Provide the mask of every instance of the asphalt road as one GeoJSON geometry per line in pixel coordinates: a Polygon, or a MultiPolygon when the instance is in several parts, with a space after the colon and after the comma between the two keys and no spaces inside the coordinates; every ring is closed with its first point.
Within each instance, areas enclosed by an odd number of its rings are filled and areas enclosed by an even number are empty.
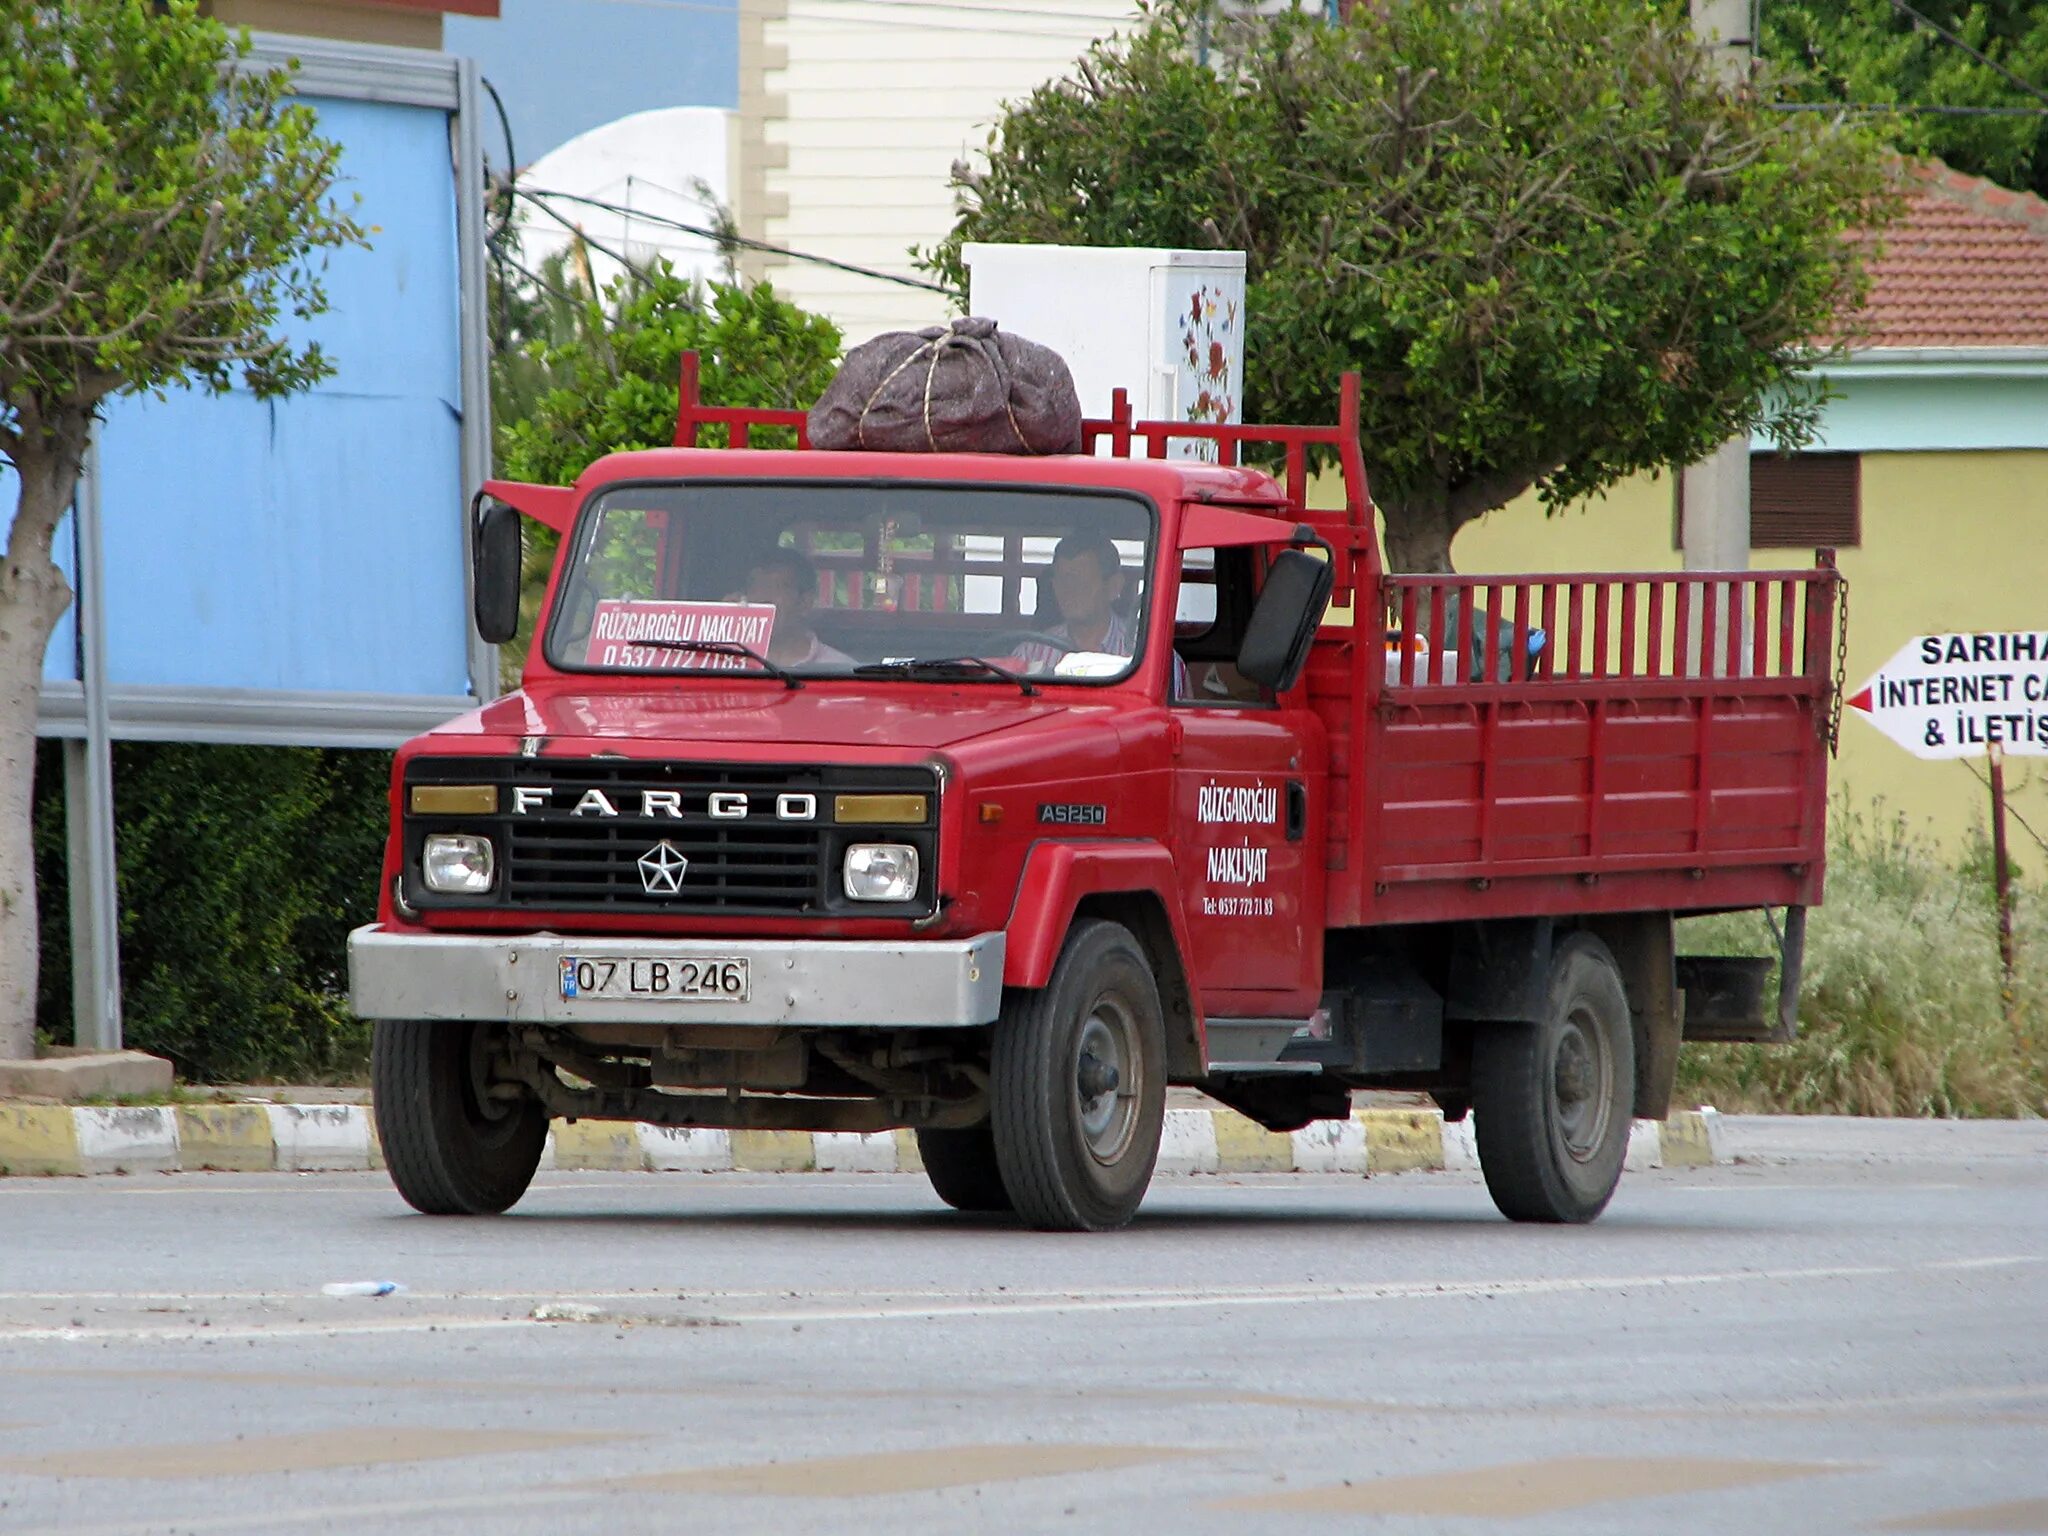
{"type": "Polygon", "coordinates": [[[547,1175],[511,1217],[483,1223],[409,1214],[379,1175],[174,1176],[0,1183],[0,1532],[720,1531],[1519,1532],[2048,1531],[2048,1127],[1732,1122],[1733,1168],[1630,1175],[1601,1223],[1572,1231],[1506,1225],[1469,1174],[1161,1179],[1132,1230],[1104,1237],[1048,1237],[944,1212],[917,1176],[547,1175]],[[385,1299],[324,1297],[323,1282],[390,1278],[410,1289],[385,1299]]]}

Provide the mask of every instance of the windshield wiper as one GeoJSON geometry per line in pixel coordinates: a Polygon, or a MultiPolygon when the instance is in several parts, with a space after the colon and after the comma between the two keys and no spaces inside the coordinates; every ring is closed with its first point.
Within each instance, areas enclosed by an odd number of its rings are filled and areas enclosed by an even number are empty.
{"type": "Polygon", "coordinates": [[[1014,671],[979,657],[965,656],[913,658],[862,664],[852,668],[852,676],[859,677],[911,676],[921,673],[955,677],[979,676],[1014,683],[1025,696],[1035,696],[1039,690],[1034,684],[1014,671]]]}
{"type": "Polygon", "coordinates": [[[802,689],[803,681],[790,671],[753,648],[737,642],[723,641],[681,641],[665,639],[647,638],[630,642],[638,646],[683,652],[693,652],[742,657],[754,661],[792,690],[802,689]]]}

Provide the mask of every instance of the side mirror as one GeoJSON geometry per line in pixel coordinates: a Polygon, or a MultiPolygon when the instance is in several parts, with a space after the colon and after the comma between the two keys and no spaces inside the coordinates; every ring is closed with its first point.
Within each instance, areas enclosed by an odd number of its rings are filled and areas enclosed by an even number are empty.
{"type": "Polygon", "coordinates": [[[491,500],[482,506],[474,522],[472,555],[474,616],[478,633],[490,645],[510,641],[518,630],[522,544],[520,515],[513,507],[491,500]]]}
{"type": "Polygon", "coordinates": [[[1249,680],[1285,693],[1298,681],[1334,583],[1334,563],[1298,549],[1286,549],[1274,558],[1248,624],[1237,659],[1238,671],[1249,680]]]}

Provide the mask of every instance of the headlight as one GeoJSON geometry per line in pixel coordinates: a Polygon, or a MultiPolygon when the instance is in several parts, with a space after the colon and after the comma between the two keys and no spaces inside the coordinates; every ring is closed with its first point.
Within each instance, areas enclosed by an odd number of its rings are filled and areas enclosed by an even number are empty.
{"type": "Polygon", "coordinates": [[[919,857],[916,847],[900,844],[858,844],[847,849],[844,865],[843,885],[847,897],[857,901],[900,902],[912,900],[916,894],[919,876],[919,857]]]}
{"type": "Polygon", "coordinates": [[[494,855],[490,839],[475,835],[435,834],[425,838],[422,861],[424,883],[429,891],[447,894],[480,894],[490,890],[494,880],[494,855]]]}

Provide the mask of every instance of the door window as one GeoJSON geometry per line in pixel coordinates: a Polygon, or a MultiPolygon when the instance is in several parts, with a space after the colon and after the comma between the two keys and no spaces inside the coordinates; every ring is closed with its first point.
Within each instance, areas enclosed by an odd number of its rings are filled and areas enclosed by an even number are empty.
{"type": "Polygon", "coordinates": [[[1244,678],[1235,664],[1256,594],[1257,551],[1246,547],[1188,549],[1183,552],[1174,628],[1174,647],[1186,670],[1176,668],[1175,699],[1176,704],[1236,707],[1272,705],[1272,692],[1244,678]]]}

